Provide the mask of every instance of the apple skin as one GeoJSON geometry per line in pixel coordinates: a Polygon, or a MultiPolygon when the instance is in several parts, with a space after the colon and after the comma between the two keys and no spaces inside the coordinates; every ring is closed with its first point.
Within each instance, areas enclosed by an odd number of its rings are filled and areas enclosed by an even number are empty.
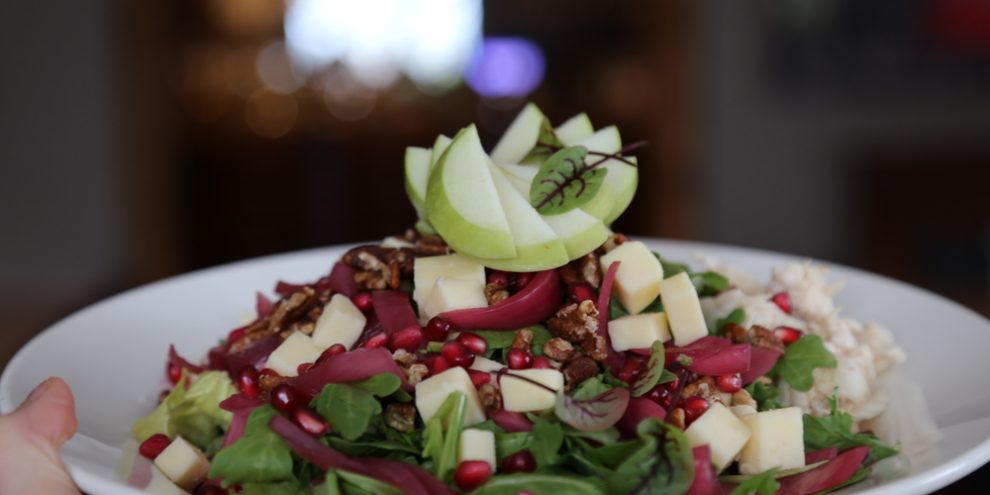
{"type": "Polygon", "coordinates": [[[450,144],[452,139],[442,134],[435,139],[432,149],[429,167],[431,171],[434,169],[440,157],[450,144]]]}
{"type": "Polygon", "coordinates": [[[418,147],[407,147],[405,154],[405,189],[408,197],[417,213],[418,218],[424,218],[424,201],[429,175],[431,149],[418,147]]]}
{"type": "Polygon", "coordinates": [[[489,160],[481,145],[475,125],[471,125],[460,131],[440,158],[429,180],[425,206],[428,221],[455,251],[471,257],[496,259],[513,258],[517,254],[512,236],[488,168],[489,160]]]}
{"type": "Polygon", "coordinates": [[[611,233],[602,221],[592,216],[580,209],[574,209],[558,215],[542,215],[543,220],[557,233],[564,245],[570,260],[576,259],[596,249],[603,244],[611,233]]]}
{"type": "Polygon", "coordinates": [[[534,103],[528,103],[509,126],[491,152],[491,159],[495,164],[518,163],[533,149],[539,138],[540,127],[546,118],[540,109],[534,103]]]}

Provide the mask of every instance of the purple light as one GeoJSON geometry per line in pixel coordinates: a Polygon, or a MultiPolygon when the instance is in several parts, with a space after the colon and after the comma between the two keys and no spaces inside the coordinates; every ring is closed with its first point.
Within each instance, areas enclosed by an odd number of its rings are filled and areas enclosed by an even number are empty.
{"type": "Polygon", "coordinates": [[[475,92],[484,97],[523,97],[533,91],[543,79],[545,66],[545,59],[540,47],[528,39],[517,37],[490,37],[485,39],[475,54],[465,73],[465,81],[475,92]]]}

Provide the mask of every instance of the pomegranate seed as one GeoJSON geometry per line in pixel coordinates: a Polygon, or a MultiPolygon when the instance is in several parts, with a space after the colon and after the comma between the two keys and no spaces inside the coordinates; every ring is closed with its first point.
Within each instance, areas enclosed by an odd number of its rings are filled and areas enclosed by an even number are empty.
{"type": "Polygon", "coordinates": [[[468,368],[474,363],[475,356],[468,348],[461,343],[455,340],[446,342],[441,349],[441,353],[443,357],[451,366],[468,368]]]}
{"type": "Polygon", "coordinates": [[[618,372],[617,377],[622,381],[628,383],[632,383],[642,375],[644,368],[642,361],[630,358],[626,360],[619,372],[618,372]]]}
{"type": "Polygon", "coordinates": [[[595,300],[595,292],[591,285],[586,283],[569,286],[569,296],[571,301],[575,303],[579,303],[586,300],[595,300]]]}
{"type": "Polygon", "coordinates": [[[441,373],[445,371],[451,367],[450,363],[441,355],[435,355],[430,357],[426,362],[428,368],[431,376],[441,373]]]}
{"type": "Polygon", "coordinates": [[[316,362],[318,364],[324,362],[330,358],[344,353],[347,349],[342,344],[338,343],[334,344],[322,352],[320,356],[316,362]]]}
{"type": "Polygon", "coordinates": [[[259,376],[257,370],[252,366],[246,366],[237,373],[236,382],[242,394],[248,397],[253,398],[259,396],[259,376]]]}
{"type": "Polygon", "coordinates": [[[503,472],[507,473],[526,472],[531,472],[535,470],[535,459],[532,453],[528,450],[521,450],[506,457],[503,461],[501,467],[503,472]]]}
{"type": "Polygon", "coordinates": [[[484,385],[491,381],[491,373],[478,370],[467,370],[470,378],[475,388],[479,388],[484,385]]]}
{"type": "Polygon", "coordinates": [[[297,407],[306,404],[308,401],[304,394],[297,389],[287,384],[283,383],[275,387],[271,392],[271,403],[276,409],[284,413],[288,413],[297,407]]]}
{"type": "Polygon", "coordinates": [[[531,367],[532,363],[532,356],[527,350],[513,348],[508,350],[506,354],[506,361],[509,369],[513,370],[526,369],[531,367]]]}
{"type": "Polygon", "coordinates": [[[378,348],[386,346],[389,340],[389,336],[383,333],[379,333],[367,339],[363,346],[363,347],[368,348],[378,348]]]}
{"type": "Polygon", "coordinates": [[[167,366],[167,375],[170,382],[174,385],[178,383],[181,378],[182,372],[182,367],[173,363],[169,363],[167,366]]]}
{"type": "Polygon", "coordinates": [[[739,391],[742,387],[742,382],[741,377],[738,373],[721,375],[716,378],[716,387],[722,392],[731,394],[739,391]]]}
{"type": "Polygon", "coordinates": [[[301,375],[306,373],[308,371],[313,367],[313,363],[302,363],[297,366],[297,375],[301,375]]]}
{"type": "Polygon", "coordinates": [[[422,330],[418,327],[411,327],[403,329],[395,333],[391,339],[390,346],[393,350],[398,349],[403,349],[409,352],[414,352],[420,348],[424,340],[422,330]]]}
{"type": "Polygon", "coordinates": [[[532,358],[531,364],[531,368],[536,369],[549,369],[553,367],[549,359],[543,356],[536,356],[532,358]]]}
{"type": "Polygon", "coordinates": [[[792,310],[791,300],[789,295],[786,291],[782,291],[771,296],[770,301],[779,307],[784,313],[790,314],[792,310]]]}
{"type": "Polygon", "coordinates": [[[525,272],[523,273],[516,273],[512,278],[511,289],[514,291],[518,291],[526,287],[532,278],[532,274],[525,272]]]}
{"type": "Polygon", "coordinates": [[[685,412],[685,421],[688,423],[692,422],[703,414],[709,407],[709,402],[704,398],[697,396],[692,396],[685,399],[682,406],[685,412]]]}
{"type": "Polygon", "coordinates": [[[227,495],[228,491],[221,487],[216,485],[204,484],[196,491],[196,495],[227,495]]]}
{"type": "Polygon", "coordinates": [[[492,468],[486,461],[474,460],[466,460],[459,464],[454,474],[454,480],[458,487],[465,491],[469,491],[485,483],[492,474],[492,468]]]}
{"type": "Polygon", "coordinates": [[[154,434],[139,445],[139,453],[146,458],[153,460],[170,445],[171,441],[169,437],[163,434],[154,434]]]}
{"type": "Polygon", "coordinates": [[[434,317],[429,320],[424,330],[425,337],[430,341],[442,341],[446,340],[452,326],[445,319],[438,317],[434,317]]]}
{"type": "Polygon", "coordinates": [[[246,327],[241,327],[231,331],[228,335],[227,341],[228,345],[241,339],[245,335],[246,331],[246,327]]]}
{"type": "Polygon", "coordinates": [[[456,340],[459,342],[476,355],[483,355],[487,350],[487,341],[482,337],[474,333],[465,332],[459,334],[456,340]]]}
{"type": "Polygon", "coordinates": [[[373,307],[373,300],[372,296],[370,292],[360,292],[355,295],[352,301],[357,308],[363,312],[369,312],[373,307]]]}
{"type": "Polygon", "coordinates": [[[330,427],[326,421],[313,410],[306,406],[300,406],[292,409],[291,420],[308,433],[314,436],[318,436],[327,432],[330,427]]]}
{"type": "Polygon", "coordinates": [[[656,386],[647,393],[645,397],[665,408],[670,405],[671,397],[672,392],[662,384],[656,386]]]}
{"type": "Polygon", "coordinates": [[[496,285],[502,288],[509,288],[509,275],[503,271],[493,270],[488,276],[487,280],[488,284],[496,285]]]}
{"type": "Polygon", "coordinates": [[[784,345],[789,345],[801,338],[802,332],[794,328],[786,326],[780,326],[774,329],[774,335],[781,340],[784,345]]]}

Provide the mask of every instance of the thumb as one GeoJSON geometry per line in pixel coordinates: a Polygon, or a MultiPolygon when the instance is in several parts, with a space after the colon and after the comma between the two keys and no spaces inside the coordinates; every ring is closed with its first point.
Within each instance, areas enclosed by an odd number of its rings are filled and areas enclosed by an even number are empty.
{"type": "Polygon", "coordinates": [[[11,414],[9,419],[19,425],[22,432],[30,438],[56,451],[64,443],[75,434],[77,427],[74,398],[72,393],[67,384],[59,378],[55,377],[46,380],[30,393],[26,400],[11,414]]]}

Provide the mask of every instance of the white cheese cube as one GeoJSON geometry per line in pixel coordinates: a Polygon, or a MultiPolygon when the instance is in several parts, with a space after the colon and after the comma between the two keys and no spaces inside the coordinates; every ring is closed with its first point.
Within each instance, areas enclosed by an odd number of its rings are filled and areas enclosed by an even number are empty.
{"type": "Polygon", "coordinates": [[[367,321],[366,317],[353,303],[348,297],[341,294],[335,294],[324,308],[320,316],[316,322],[314,331],[311,337],[314,344],[319,347],[325,349],[335,344],[341,344],[349,350],[362,334],[367,321]]]}
{"type": "Polygon", "coordinates": [[[564,377],[560,371],[553,369],[527,369],[523,370],[513,370],[501,376],[500,381],[504,409],[513,412],[532,412],[548,410],[554,407],[556,400],[556,392],[562,389],[564,384],[564,377]],[[530,382],[535,382],[542,385],[542,387],[530,382]],[[522,378],[513,377],[518,376],[522,378]]]}
{"type": "Polygon", "coordinates": [[[484,267],[480,264],[458,254],[414,258],[414,290],[413,297],[419,307],[423,307],[438,279],[456,279],[473,280],[484,286],[486,282],[484,267]]]}
{"type": "Polygon", "coordinates": [[[632,349],[648,349],[656,341],[663,342],[670,339],[666,313],[644,313],[617,318],[608,322],[608,332],[613,349],[620,352],[632,349]]]}
{"type": "Polygon", "coordinates": [[[493,360],[478,355],[469,369],[480,371],[489,372],[496,372],[505,367],[505,365],[493,360]]]}
{"type": "Polygon", "coordinates": [[[484,290],[484,285],[472,279],[452,279],[440,278],[436,283],[421,309],[424,317],[428,319],[445,312],[460,309],[484,307],[488,305],[484,290]]]}
{"type": "Polygon", "coordinates": [[[460,367],[454,367],[418,383],[415,388],[415,401],[417,409],[424,423],[432,418],[450,394],[457,392],[464,393],[467,399],[463,426],[470,426],[484,421],[486,417],[475,388],[466,370],[460,367]]]}
{"type": "Polygon", "coordinates": [[[176,437],[153,461],[155,466],[159,469],[173,482],[184,490],[191,491],[206,478],[210,465],[209,461],[201,451],[181,437],[176,437]]]}
{"type": "Polygon", "coordinates": [[[734,405],[730,407],[731,412],[737,417],[741,419],[745,416],[758,413],[758,411],[755,406],[749,405],[734,405]]]}
{"type": "Polygon", "coordinates": [[[168,478],[162,471],[152,464],[150,467],[151,473],[151,478],[147,485],[143,487],[143,491],[156,495],[189,495],[189,493],[179,487],[168,478]]]}
{"type": "Polygon", "coordinates": [[[681,346],[688,345],[696,340],[708,335],[708,331],[697,293],[695,288],[686,272],[682,272],[661,282],[661,299],[668,318],[668,322],[675,346],[681,346]]]}
{"type": "Polygon", "coordinates": [[[803,413],[799,406],[760,412],[745,416],[742,420],[752,432],[752,436],[741,452],[739,465],[741,474],[757,474],[772,468],[788,469],[801,467],[805,465],[803,426],[803,413]]]}
{"type": "Polygon", "coordinates": [[[684,432],[693,447],[709,444],[711,455],[711,460],[717,472],[729,465],[746,444],[751,434],[749,428],[727,408],[719,402],[714,402],[709,409],[693,422],[684,432]]]}
{"type": "Polygon", "coordinates": [[[310,337],[300,332],[295,332],[287,338],[269,355],[266,366],[285,377],[293,377],[298,375],[298,365],[305,363],[313,363],[321,354],[323,349],[315,345],[310,337]]]}
{"type": "Polygon", "coordinates": [[[601,266],[603,271],[607,270],[611,263],[616,261],[620,262],[614,281],[615,294],[627,312],[631,314],[638,314],[656,299],[660,292],[660,284],[663,278],[663,270],[659,261],[646,245],[638,241],[624,242],[601,258],[601,266]]]}
{"type": "Polygon", "coordinates": [[[490,431],[469,428],[462,431],[459,442],[458,461],[462,462],[466,460],[478,460],[487,462],[490,465],[493,472],[496,470],[496,449],[494,433],[490,431]]]}

